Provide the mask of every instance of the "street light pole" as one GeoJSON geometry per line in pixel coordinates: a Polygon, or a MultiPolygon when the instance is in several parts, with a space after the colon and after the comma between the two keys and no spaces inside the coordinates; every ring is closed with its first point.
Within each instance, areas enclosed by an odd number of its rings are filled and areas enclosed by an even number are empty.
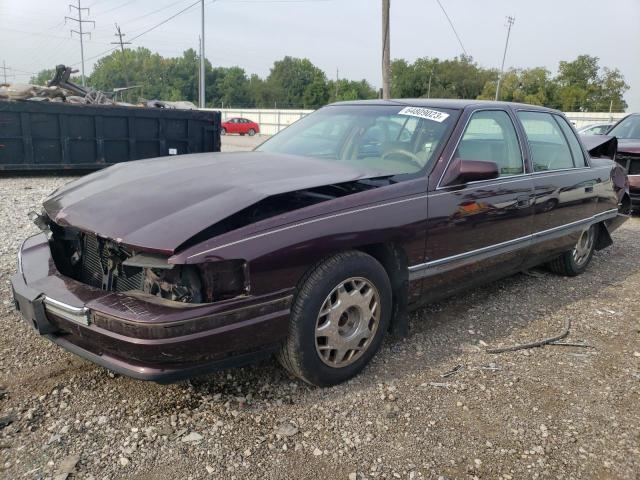
{"type": "Polygon", "coordinates": [[[201,50],[200,59],[200,71],[199,94],[199,107],[204,108],[206,104],[205,93],[205,7],[204,0],[201,0],[201,39],[200,52],[201,50]]]}
{"type": "Polygon", "coordinates": [[[511,29],[515,21],[515,17],[509,16],[507,18],[507,25],[508,29],[503,56],[501,68],[497,83],[496,93],[495,100],[498,101],[499,99],[500,88],[503,74],[505,61],[509,42],[510,34],[511,29]]]}

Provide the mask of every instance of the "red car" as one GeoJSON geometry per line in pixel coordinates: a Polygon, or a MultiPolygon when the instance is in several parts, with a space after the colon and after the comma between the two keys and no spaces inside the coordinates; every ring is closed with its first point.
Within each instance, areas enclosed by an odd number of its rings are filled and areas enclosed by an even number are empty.
{"type": "Polygon", "coordinates": [[[226,135],[227,133],[232,134],[236,134],[253,136],[257,133],[260,133],[260,128],[258,124],[248,119],[244,118],[231,118],[222,123],[221,135],[226,135]]]}

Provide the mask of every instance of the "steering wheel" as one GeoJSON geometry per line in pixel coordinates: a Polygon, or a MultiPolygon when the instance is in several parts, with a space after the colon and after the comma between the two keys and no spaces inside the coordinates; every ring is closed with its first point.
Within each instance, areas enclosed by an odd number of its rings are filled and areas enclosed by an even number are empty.
{"type": "Polygon", "coordinates": [[[398,154],[403,157],[409,163],[413,164],[422,170],[423,166],[420,160],[416,155],[409,151],[401,149],[394,149],[386,152],[380,157],[383,161],[392,155],[398,154]]]}

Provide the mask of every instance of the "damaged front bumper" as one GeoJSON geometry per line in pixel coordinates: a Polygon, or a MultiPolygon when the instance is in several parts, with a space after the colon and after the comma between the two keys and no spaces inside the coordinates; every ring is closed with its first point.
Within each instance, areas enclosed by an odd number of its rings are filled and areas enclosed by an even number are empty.
{"type": "Polygon", "coordinates": [[[167,383],[181,379],[251,362],[273,352],[286,336],[292,291],[280,292],[259,297],[250,296],[207,304],[189,305],[150,301],[134,294],[104,291],[63,276],[56,270],[46,237],[40,234],[26,240],[19,253],[19,271],[11,280],[16,308],[27,324],[41,335],[71,352],[115,372],[138,379],[167,383]]]}

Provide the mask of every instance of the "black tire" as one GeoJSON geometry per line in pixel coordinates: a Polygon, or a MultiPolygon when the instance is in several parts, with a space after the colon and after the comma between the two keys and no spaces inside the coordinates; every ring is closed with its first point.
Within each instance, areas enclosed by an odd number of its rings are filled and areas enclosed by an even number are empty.
{"type": "Polygon", "coordinates": [[[599,229],[599,225],[596,224],[583,231],[575,246],[572,250],[565,252],[561,255],[547,264],[548,268],[555,273],[567,276],[577,276],[585,271],[592,259],[597,241],[599,229]],[[589,235],[589,247],[584,251],[583,255],[576,256],[577,249],[585,239],[585,235],[589,235]]]}
{"type": "MultiPolygon", "coordinates": [[[[372,257],[362,252],[350,251],[330,257],[315,266],[300,280],[291,311],[288,337],[277,356],[283,367],[293,375],[312,385],[323,387],[339,384],[357,375],[368,363],[378,350],[389,325],[392,308],[392,296],[390,283],[387,273],[380,263],[372,257]],[[364,288],[374,287],[372,295],[378,295],[379,317],[375,331],[362,349],[350,350],[342,358],[352,355],[351,363],[341,367],[331,366],[326,363],[329,359],[326,354],[323,361],[318,345],[317,330],[320,321],[321,311],[339,286],[344,285],[353,279],[366,281],[364,288]]],[[[364,322],[370,328],[373,317],[364,322]]],[[[346,311],[335,324],[340,324],[346,311]]]]}
{"type": "Polygon", "coordinates": [[[225,128],[221,128],[221,130],[220,134],[223,136],[227,134],[227,132],[225,128]]]}
{"type": "Polygon", "coordinates": [[[248,135],[250,136],[254,136],[256,133],[257,132],[253,129],[251,129],[248,131],[248,135]]]}
{"type": "Polygon", "coordinates": [[[245,133],[241,133],[238,135],[242,136],[245,136],[245,133]]]}

